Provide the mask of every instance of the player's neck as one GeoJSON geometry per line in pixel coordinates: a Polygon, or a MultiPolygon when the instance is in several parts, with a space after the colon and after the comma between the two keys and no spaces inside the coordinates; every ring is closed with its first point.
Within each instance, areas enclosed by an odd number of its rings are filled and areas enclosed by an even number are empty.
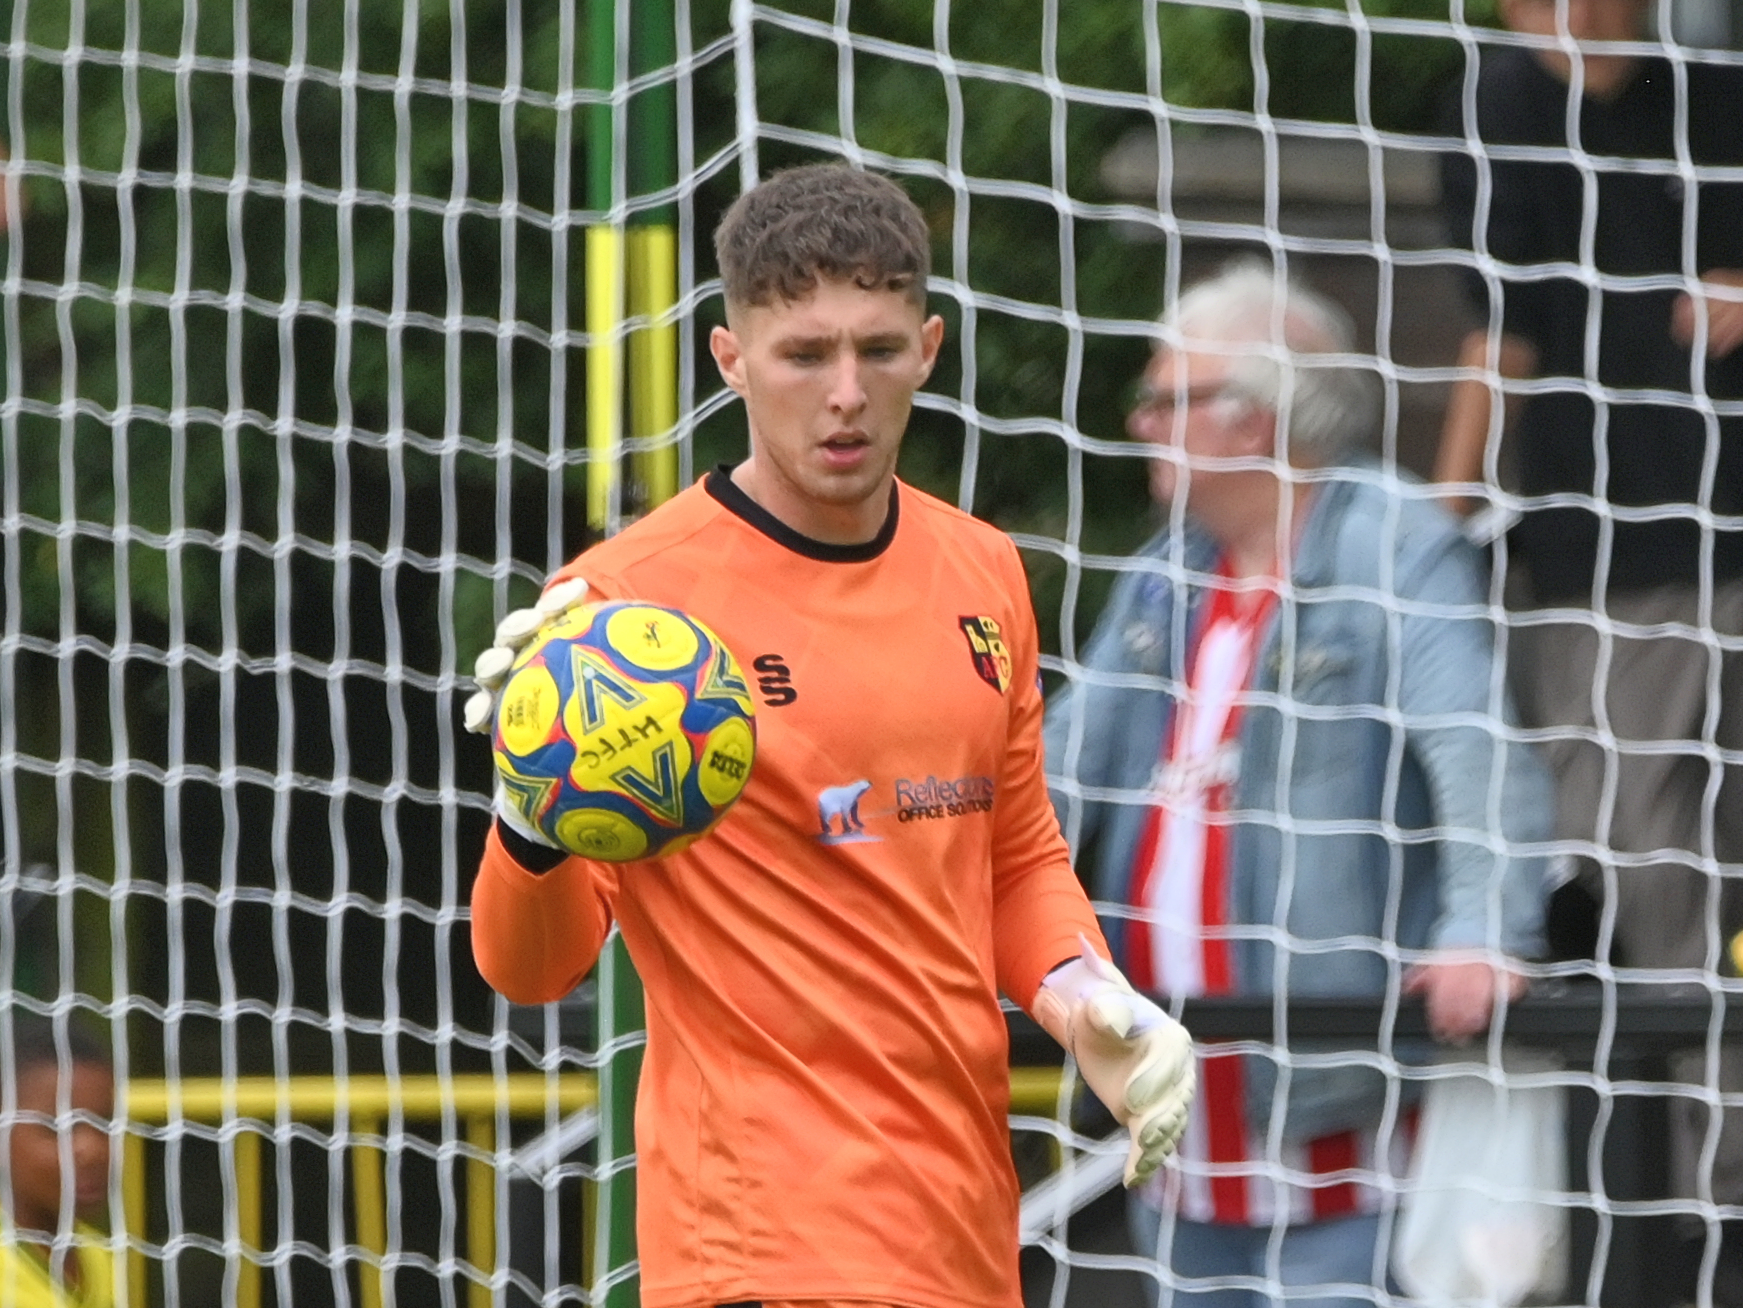
{"type": "Polygon", "coordinates": [[[866,545],[877,538],[890,517],[893,474],[880,480],[872,494],[850,503],[837,504],[820,501],[799,491],[772,469],[758,463],[754,455],[734,467],[730,475],[733,483],[761,508],[791,530],[815,542],[835,546],[866,545]]]}

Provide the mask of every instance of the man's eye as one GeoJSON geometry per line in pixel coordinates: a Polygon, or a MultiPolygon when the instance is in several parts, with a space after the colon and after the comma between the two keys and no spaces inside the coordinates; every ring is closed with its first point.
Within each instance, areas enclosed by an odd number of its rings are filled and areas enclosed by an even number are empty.
{"type": "Polygon", "coordinates": [[[893,346],[874,346],[866,349],[863,354],[867,359],[877,361],[888,361],[897,357],[900,352],[898,348],[893,346]]]}

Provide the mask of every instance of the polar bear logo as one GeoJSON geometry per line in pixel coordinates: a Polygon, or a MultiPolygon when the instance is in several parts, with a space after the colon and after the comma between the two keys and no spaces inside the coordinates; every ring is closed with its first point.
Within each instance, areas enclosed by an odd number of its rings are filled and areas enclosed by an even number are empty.
{"type": "Polygon", "coordinates": [[[828,843],[838,843],[859,839],[872,839],[864,835],[864,826],[859,813],[859,800],[872,786],[869,780],[861,779],[848,784],[826,788],[818,793],[818,808],[821,830],[818,839],[828,843]],[[839,831],[834,830],[839,822],[839,831]]]}

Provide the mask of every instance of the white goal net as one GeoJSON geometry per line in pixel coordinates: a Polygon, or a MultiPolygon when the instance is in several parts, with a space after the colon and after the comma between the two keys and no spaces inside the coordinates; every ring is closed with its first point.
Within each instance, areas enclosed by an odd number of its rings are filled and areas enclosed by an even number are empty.
{"type": "MultiPolygon", "coordinates": [[[[1484,419],[1458,495],[1488,504],[1483,616],[1503,652],[1553,619],[1591,634],[1589,719],[1558,727],[1491,715],[1476,725],[1523,749],[1577,743],[1596,772],[1602,822],[1627,803],[1640,757],[1696,772],[1690,838],[1631,844],[1562,830],[1526,852],[1568,872],[1547,958],[1500,1036],[1465,1051],[1492,1085],[1565,1087],[1566,1175],[1542,1200],[1570,1217],[1563,1302],[1660,1302],[1668,1253],[1741,1217],[1721,1130],[1734,995],[1727,770],[1743,762],[1730,699],[1743,632],[1723,539],[1743,525],[1731,451],[1743,413],[1721,292],[1692,310],[1686,386],[1610,376],[1603,317],[1620,293],[1686,295],[1714,270],[1695,195],[1742,215],[1743,158],[1699,112],[1709,80],[1743,76],[1743,13],[1721,0],[1664,0],[1617,50],[1669,78],[1669,151],[1633,156],[1564,104],[1545,141],[1492,145],[1478,123],[1481,66],[1506,51],[1589,69],[1564,1],[1502,0],[1549,14],[1547,36],[1506,31],[1489,0],[1195,0],[791,0],[285,0],[9,0],[5,30],[4,406],[0,406],[0,1047],[32,1023],[90,1032],[112,1053],[118,1089],[104,1230],[124,1305],[631,1303],[635,1294],[628,1092],[640,1043],[632,978],[616,970],[545,1010],[511,1009],[471,964],[466,902],[488,820],[489,752],[458,725],[473,655],[553,567],[717,463],[743,457],[743,415],[712,369],[706,333],[724,317],[709,235],[742,186],[792,163],[841,158],[900,179],[931,222],[946,353],[912,421],[902,475],[1013,533],[1030,568],[1051,693],[1083,682],[1084,642],[1133,553],[1161,524],[1124,420],[1164,309],[1232,255],[1256,254],[1344,306],[1384,402],[1365,478],[1399,500],[1424,500],[1455,383],[1478,385],[1484,419]],[[1660,613],[1521,601],[1508,523],[1546,508],[1584,513],[1609,577],[1620,529],[1684,521],[1697,543],[1693,608],[1660,613]],[[1513,411],[1568,393],[1602,413],[1653,404],[1693,414],[1695,489],[1642,500],[1588,422],[1584,485],[1534,484],[1513,411]],[[1700,651],[1691,717],[1647,740],[1620,722],[1600,684],[1637,644],[1669,634],[1700,651]],[[1660,864],[1684,868],[1703,888],[1699,946],[1689,958],[1627,956],[1616,887],[1660,864]],[[1610,267],[1596,199],[1614,176],[1644,177],[1679,206],[1669,266],[1610,267]],[[1500,244],[1510,164],[1559,168],[1575,206],[1573,254],[1513,255],[1500,244]],[[1572,372],[1510,368],[1514,287],[1578,286],[1572,372]],[[1447,176],[1468,179],[1466,234],[1449,234],[1447,176]],[[1677,1196],[1675,1151],[1692,1140],[1696,1193],[1677,1196]]],[[[1119,1150],[1021,1027],[1013,1046],[1025,1292],[1032,1303],[1141,1303],[1181,1277],[1133,1251],[1117,1184],[1119,1150]]],[[[1423,1020],[1397,989],[1341,1005],[1280,991],[1188,1009],[1211,1035],[1281,1065],[1374,1067],[1390,1086],[1385,1129],[1402,1134],[1427,1071],[1404,1052],[1423,1020]]],[[[1401,851],[1437,838],[1386,818],[1370,828],[1401,851]]],[[[1710,1291],[1724,1264],[1697,1242],[1690,1294],[1710,1291]]],[[[0,1137],[22,1119],[14,1076],[0,1092],[0,1137]]],[[[1370,1172],[1380,1190],[1389,1231],[1406,1182],[1370,1172]]],[[[1274,1148],[1257,1179],[1294,1179],[1274,1148]]]]}

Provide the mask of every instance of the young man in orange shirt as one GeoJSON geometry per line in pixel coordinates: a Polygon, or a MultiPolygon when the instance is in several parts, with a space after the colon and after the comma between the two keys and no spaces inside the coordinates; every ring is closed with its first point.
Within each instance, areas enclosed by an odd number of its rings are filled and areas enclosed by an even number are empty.
{"type": "Polygon", "coordinates": [[[1009,1153],[1007,1043],[998,992],[1024,1006],[1075,1055],[1087,1082],[1133,1133],[1127,1180],[1150,1176],[1175,1145],[1193,1089],[1187,1035],[1112,969],[1094,914],[1072,871],[1043,780],[1037,638],[1020,559],[1005,535],[897,481],[894,467],[915,392],[928,378],[942,341],[943,321],[924,312],[930,241],[921,213],[894,183],[841,166],[814,166],[779,174],[739,198],[715,235],[729,318],[710,341],[723,378],[745,401],[751,452],[556,573],[536,609],[509,615],[481,661],[467,725],[486,731],[509,660],[539,628],[584,599],[637,598],[681,608],[710,625],[745,664],[785,672],[758,708],[758,755],[747,789],[720,827],[689,850],[658,860],[606,866],[548,847],[500,801],[473,894],[473,949],[485,979],[516,1003],[554,1001],[583,978],[615,921],[646,985],[648,1042],[637,1107],[640,1287],[648,1308],[848,1303],[927,1308],[1017,1308],[1017,1187],[1009,1153]]]}

